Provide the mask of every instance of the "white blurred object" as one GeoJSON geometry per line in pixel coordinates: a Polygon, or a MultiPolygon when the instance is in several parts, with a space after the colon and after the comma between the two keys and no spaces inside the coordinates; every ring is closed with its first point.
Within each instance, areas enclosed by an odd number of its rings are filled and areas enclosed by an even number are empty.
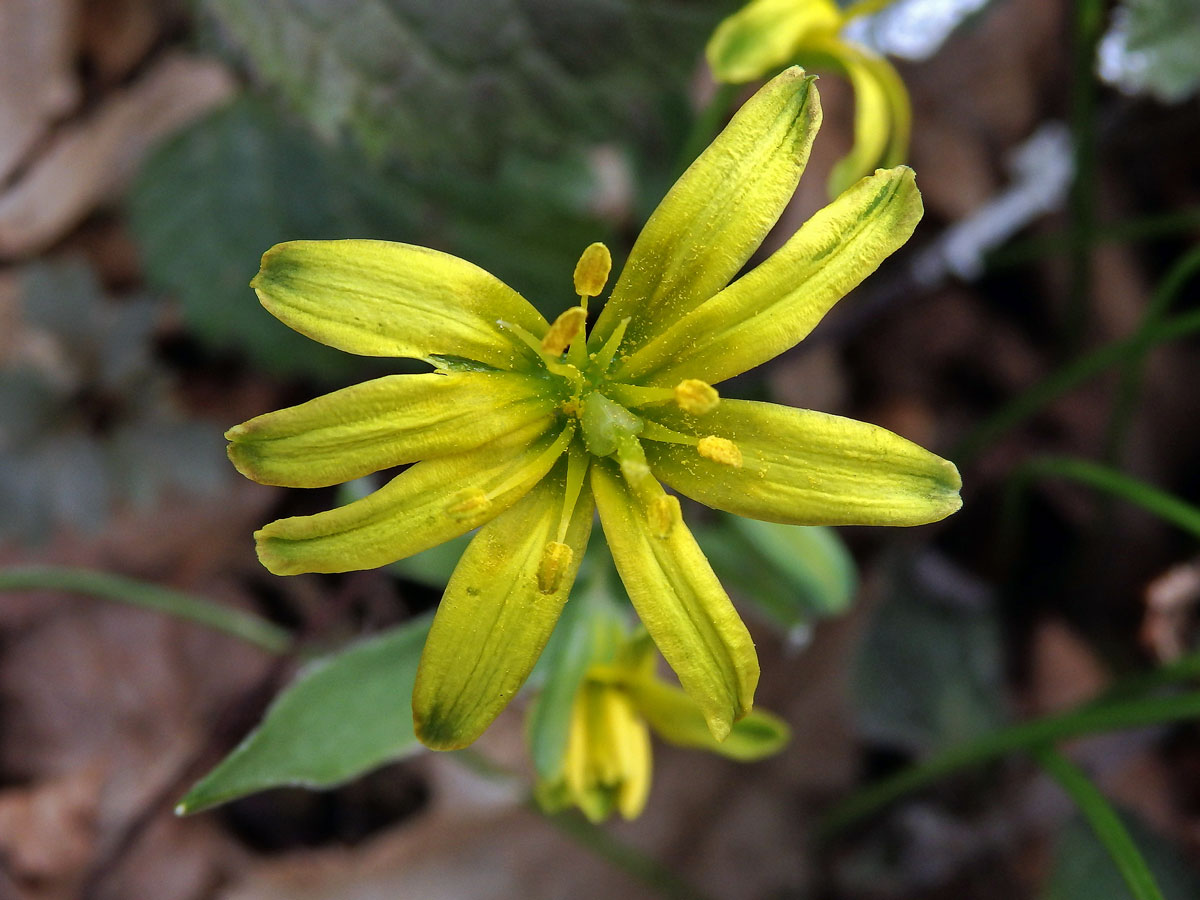
{"type": "Polygon", "coordinates": [[[929,286],[936,284],[948,273],[966,280],[973,280],[983,273],[985,256],[1039,216],[1057,209],[1063,204],[1073,177],[1074,169],[1070,131],[1063,122],[1046,123],[1014,151],[1010,165],[1012,183],[968,217],[947,230],[940,239],[914,262],[913,275],[919,283],[929,286]]]}
{"type": "Polygon", "coordinates": [[[842,31],[844,37],[882,53],[910,60],[924,60],[933,55],[945,41],[952,31],[968,17],[985,7],[990,0],[900,0],[877,13],[852,20],[842,31]]]}
{"type": "Polygon", "coordinates": [[[1195,92],[1200,85],[1200,0],[1127,0],[1113,12],[1112,24],[1097,47],[1097,73],[1101,79],[1129,94],[1148,93],[1167,103],[1180,102],[1195,92]]]}

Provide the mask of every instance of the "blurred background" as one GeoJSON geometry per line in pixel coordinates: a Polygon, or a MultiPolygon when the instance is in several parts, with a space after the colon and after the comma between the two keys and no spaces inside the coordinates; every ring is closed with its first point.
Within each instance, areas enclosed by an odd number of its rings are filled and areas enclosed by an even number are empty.
{"type": "MultiPolygon", "coordinates": [[[[892,57],[913,98],[911,154],[927,212],[913,239],[836,309],[806,343],[722,391],[874,421],[959,463],[965,508],[942,524],[910,530],[839,529],[856,568],[832,602],[795,601],[807,588],[734,552],[719,567],[746,614],[764,664],[759,703],[789,720],[794,740],[780,756],[749,766],[659,745],[649,808],[639,820],[593,831],[531,811],[520,715],[505,714],[468,759],[416,754],[333,791],[271,790],[183,819],[173,805],[253,728],[298,663],[197,623],[112,599],[31,588],[16,578],[0,596],[0,898],[127,900],[636,897],[1106,900],[1130,896],[1114,864],[1066,797],[1026,754],[993,752],[818,842],[819,823],[865,785],[1023,722],[1063,714],[1159,665],[1193,673],[1200,576],[1200,426],[1196,343],[1200,221],[1200,5],[1193,0],[904,0],[859,23],[855,38],[892,57]]],[[[283,239],[371,237],[435,246],[484,266],[552,315],[574,300],[569,273],[588,242],[606,240],[619,265],[647,214],[740,98],[714,86],[702,56],[707,37],[738,3],[712,0],[0,0],[0,577],[32,565],[103,571],[258,615],[316,652],[403,623],[437,603],[442,562],[340,576],[272,577],[256,563],[251,532],[268,520],[330,507],[337,492],[264,488],[238,477],[224,457],[222,431],[250,417],[405,365],[335,353],[295,335],[261,309],[247,285],[264,250],[283,239]]],[[[1168,898],[1200,897],[1200,730],[1193,719],[1146,714],[1064,746],[1124,819],[1168,898]]],[[[827,201],[826,176],[852,143],[854,92],[831,71],[818,82],[826,119],[801,186],[763,255],[827,201]]],[[[726,525],[706,520],[716,565],[726,525]]]]}

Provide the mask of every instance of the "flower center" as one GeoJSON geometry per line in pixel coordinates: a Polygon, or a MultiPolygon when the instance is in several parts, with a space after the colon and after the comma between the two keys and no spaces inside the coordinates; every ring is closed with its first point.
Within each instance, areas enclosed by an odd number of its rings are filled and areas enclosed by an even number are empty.
{"type": "MultiPolygon", "coordinates": [[[[517,325],[504,325],[537,354],[555,387],[561,413],[576,424],[587,453],[596,457],[615,457],[635,491],[651,477],[641,440],[691,445],[703,459],[736,468],[743,464],[742,452],[730,438],[709,434],[701,436],[678,432],[652,420],[653,407],[671,404],[693,417],[701,417],[717,409],[720,399],[717,390],[700,379],[685,379],[672,388],[623,383],[611,379],[609,373],[625,334],[630,319],[622,320],[602,345],[589,351],[586,333],[588,300],[603,293],[611,270],[611,255],[603,243],[593,243],[585,249],[574,270],[574,286],[580,302],[558,316],[540,341],[517,325]],[[634,411],[649,410],[649,419],[634,411]]],[[[672,510],[663,508],[654,513],[665,524],[673,519],[672,510]]]]}

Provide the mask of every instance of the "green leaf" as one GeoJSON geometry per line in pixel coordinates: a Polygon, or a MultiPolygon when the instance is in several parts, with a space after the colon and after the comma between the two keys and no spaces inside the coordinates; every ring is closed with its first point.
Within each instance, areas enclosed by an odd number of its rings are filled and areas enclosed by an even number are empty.
{"type": "Polygon", "coordinates": [[[385,763],[413,755],[421,749],[413,730],[411,698],[419,656],[429,627],[429,619],[425,617],[356,644],[305,667],[269,708],[262,723],[227,757],[191,789],[176,808],[180,814],[190,814],[264,789],[286,785],[322,788],[338,785],[385,763]]]}
{"type": "Polygon", "coordinates": [[[20,566],[0,570],[0,591],[51,591],[85,595],[154,610],[184,620],[189,620],[248,642],[272,653],[284,653],[290,648],[291,638],[285,630],[254,614],[154,584],[90,569],[52,566],[20,566]]]}
{"type": "Polygon", "coordinates": [[[796,591],[798,602],[804,606],[810,616],[830,616],[840,614],[848,609],[857,587],[857,574],[853,558],[834,529],[821,526],[789,526],[738,517],[732,517],[733,527],[755,546],[757,550],[785,576],[796,591]]]}
{"type": "Polygon", "coordinates": [[[1052,747],[1045,746],[1033,749],[1032,754],[1047,773],[1051,775],[1071,798],[1090,825],[1118,870],[1122,879],[1135,900],[1163,900],[1163,896],[1140,850],[1115,809],[1081,769],[1052,747]]]}
{"type": "Polygon", "coordinates": [[[527,296],[553,317],[572,294],[571,273],[582,247],[609,234],[588,210],[594,178],[580,155],[566,155],[550,163],[512,160],[486,178],[451,167],[421,176],[379,169],[348,150],[324,146],[305,130],[289,125],[264,102],[243,98],[191,126],[157,151],[142,170],[130,199],[130,219],[152,283],[179,298],[187,324],[206,344],[247,352],[260,366],[279,374],[311,374],[333,379],[355,374],[418,370],[416,365],[366,362],[315,343],[290,330],[262,308],[249,287],[264,252],[278,242],[308,239],[370,238],[402,241],[445,250],[479,265],[527,296]]]}
{"type": "Polygon", "coordinates": [[[849,608],[857,587],[857,576],[853,559],[834,529],[818,526],[783,525],[721,514],[718,525],[697,530],[696,536],[721,581],[737,592],[739,598],[754,606],[765,619],[785,633],[800,633],[816,619],[840,614],[849,608]]]}
{"type": "Polygon", "coordinates": [[[863,729],[874,739],[913,751],[925,751],[972,739],[1003,723],[1004,691],[1000,634],[991,595],[987,588],[933,554],[914,556],[897,554],[888,568],[884,601],[874,614],[856,661],[855,699],[863,729]]]}
{"type": "MultiPolygon", "coordinates": [[[[1116,864],[1093,830],[1081,816],[1070,822],[1059,837],[1054,855],[1053,869],[1041,900],[1128,900],[1132,896],[1129,889],[1119,876],[1116,864]]],[[[1152,830],[1139,819],[1123,812],[1120,818],[1165,897],[1174,898],[1200,897],[1200,877],[1180,849],[1152,830]]]]}
{"type": "Polygon", "coordinates": [[[1088,703],[1066,712],[1029,721],[987,733],[973,740],[954,745],[923,762],[861,788],[836,806],[819,828],[821,838],[827,838],[911,792],[964,768],[980,765],[1017,750],[1026,750],[1083,735],[1146,727],[1200,716],[1200,691],[1166,696],[1088,703]]]}
{"type": "MultiPolygon", "coordinates": [[[[262,308],[249,287],[264,251],[283,240],[360,237],[401,238],[406,220],[400,187],[382,184],[365,169],[355,169],[300,130],[287,125],[264,104],[244,98],[206,117],[161,147],[145,165],[132,191],[129,212],[151,282],[178,297],[188,324],[203,340],[219,347],[245,349],[261,366],[278,373],[348,374],[362,368],[360,360],[319,345],[291,331],[262,308]]],[[[414,204],[408,217],[419,214],[414,204]]]]}
{"type": "Polygon", "coordinates": [[[1131,93],[1148,93],[1165,102],[1180,102],[1195,92],[1200,85],[1200,6],[1193,0],[1125,0],[1114,13],[1112,24],[1098,48],[1100,74],[1106,80],[1131,93]]]}
{"type": "Polygon", "coordinates": [[[667,91],[682,91],[706,37],[722,15],[736,5],[732,0],[660,0],[654,3],[615,3],[609,0],[477,0],[471,3],[430,3],[425,0],[365,0],[355,3],[314,0],[204,0],[203,5],[224,36],[238,46],[260,79],[273,87],[326,138],[349,132],[374,156],[393,155],[434,169],[455,162],[486,166],[513,148],[546,156],[573,142],[613,137],[617,131],[655,123],[657,99],[667,91]]]}

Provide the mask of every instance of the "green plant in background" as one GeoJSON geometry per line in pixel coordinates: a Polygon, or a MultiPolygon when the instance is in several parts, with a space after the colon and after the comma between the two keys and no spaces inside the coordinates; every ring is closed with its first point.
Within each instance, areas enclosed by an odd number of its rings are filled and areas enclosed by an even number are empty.
{"type": "Polygon", "coordinates": [[[268,250],[253,285],[265,308],[296,331],[350,353],[423,359],[438,372],[380,379],[249,421],[229,431],[231,457],[244,475],[269,484],[322,487],[402,463],[420,461],[366,498],[329,512],[277,521],[256,532],[260,560],[275,574],[343,571],[384,565],[480,527],[451,577],[424,650],[412,703],[419,738],[438,750],[466,746],[483,732],[529,675],[565,603],[589,537],[595,504],[626,589],[648,631],[720,741],[751,707],[759,668],[749,635],[661,481],[712,508],[783,523],[913,525],[936,521],[959,509],[959,476],[952,464],[881,428],[820,413],[721,398],[710,385],[741,373],[788,349],[808,334],[828,309],[909,237],[922,211],[913,173],[901,167],[863,179],[817,214],[766,262],[729,284],[777,219],[796,187],[821,117],[812,77],[793,67],[761,89],[676,184],[647,223],[589,337],[584,339],[588,299],[603,292],[611,262],[602,244],[588,247],[575,271],[580,302],[549,324],[515,291],[470,263],[423,248],[373,241],[293,242],[268,250]]]}
{"type": "Polygon", "coordinates": [[[173,401],[174,379],[154,356],[155,331],[161,317],[158,305],[149,297],[108,298],[88,263],[75,259],[53,264],[33,264],[19,271],[21,332],[10,357],[0,367],[0,536],[30,541],[44,540],[58,527],[67,526],[88,534],[100,531],[114,510],[124,506],[149,507],[170,490],[197,496],[214,492],[228,481],[221,455],[219,432],[213,425],[187,419],[173,401]]]}
{"type": "Polygon", "coordinates": [[[860,0],[843,10],[832,0],[755,0],[719,24],[708,43],[705,56],[717,81],[738,84],[757,80],[795,63],[810,69],[835,71],[850,79],[855,95],[854,145],[850,153],[833,168],[829,182],[830,195],[835,197],[855,181],[879,167],[891,167],[906,161],[913,113],[908,94],[899,74],[887,60],[869,49],[844,38],[841,33],[848,22],[888,5],[889,0],[860,0]]]}

